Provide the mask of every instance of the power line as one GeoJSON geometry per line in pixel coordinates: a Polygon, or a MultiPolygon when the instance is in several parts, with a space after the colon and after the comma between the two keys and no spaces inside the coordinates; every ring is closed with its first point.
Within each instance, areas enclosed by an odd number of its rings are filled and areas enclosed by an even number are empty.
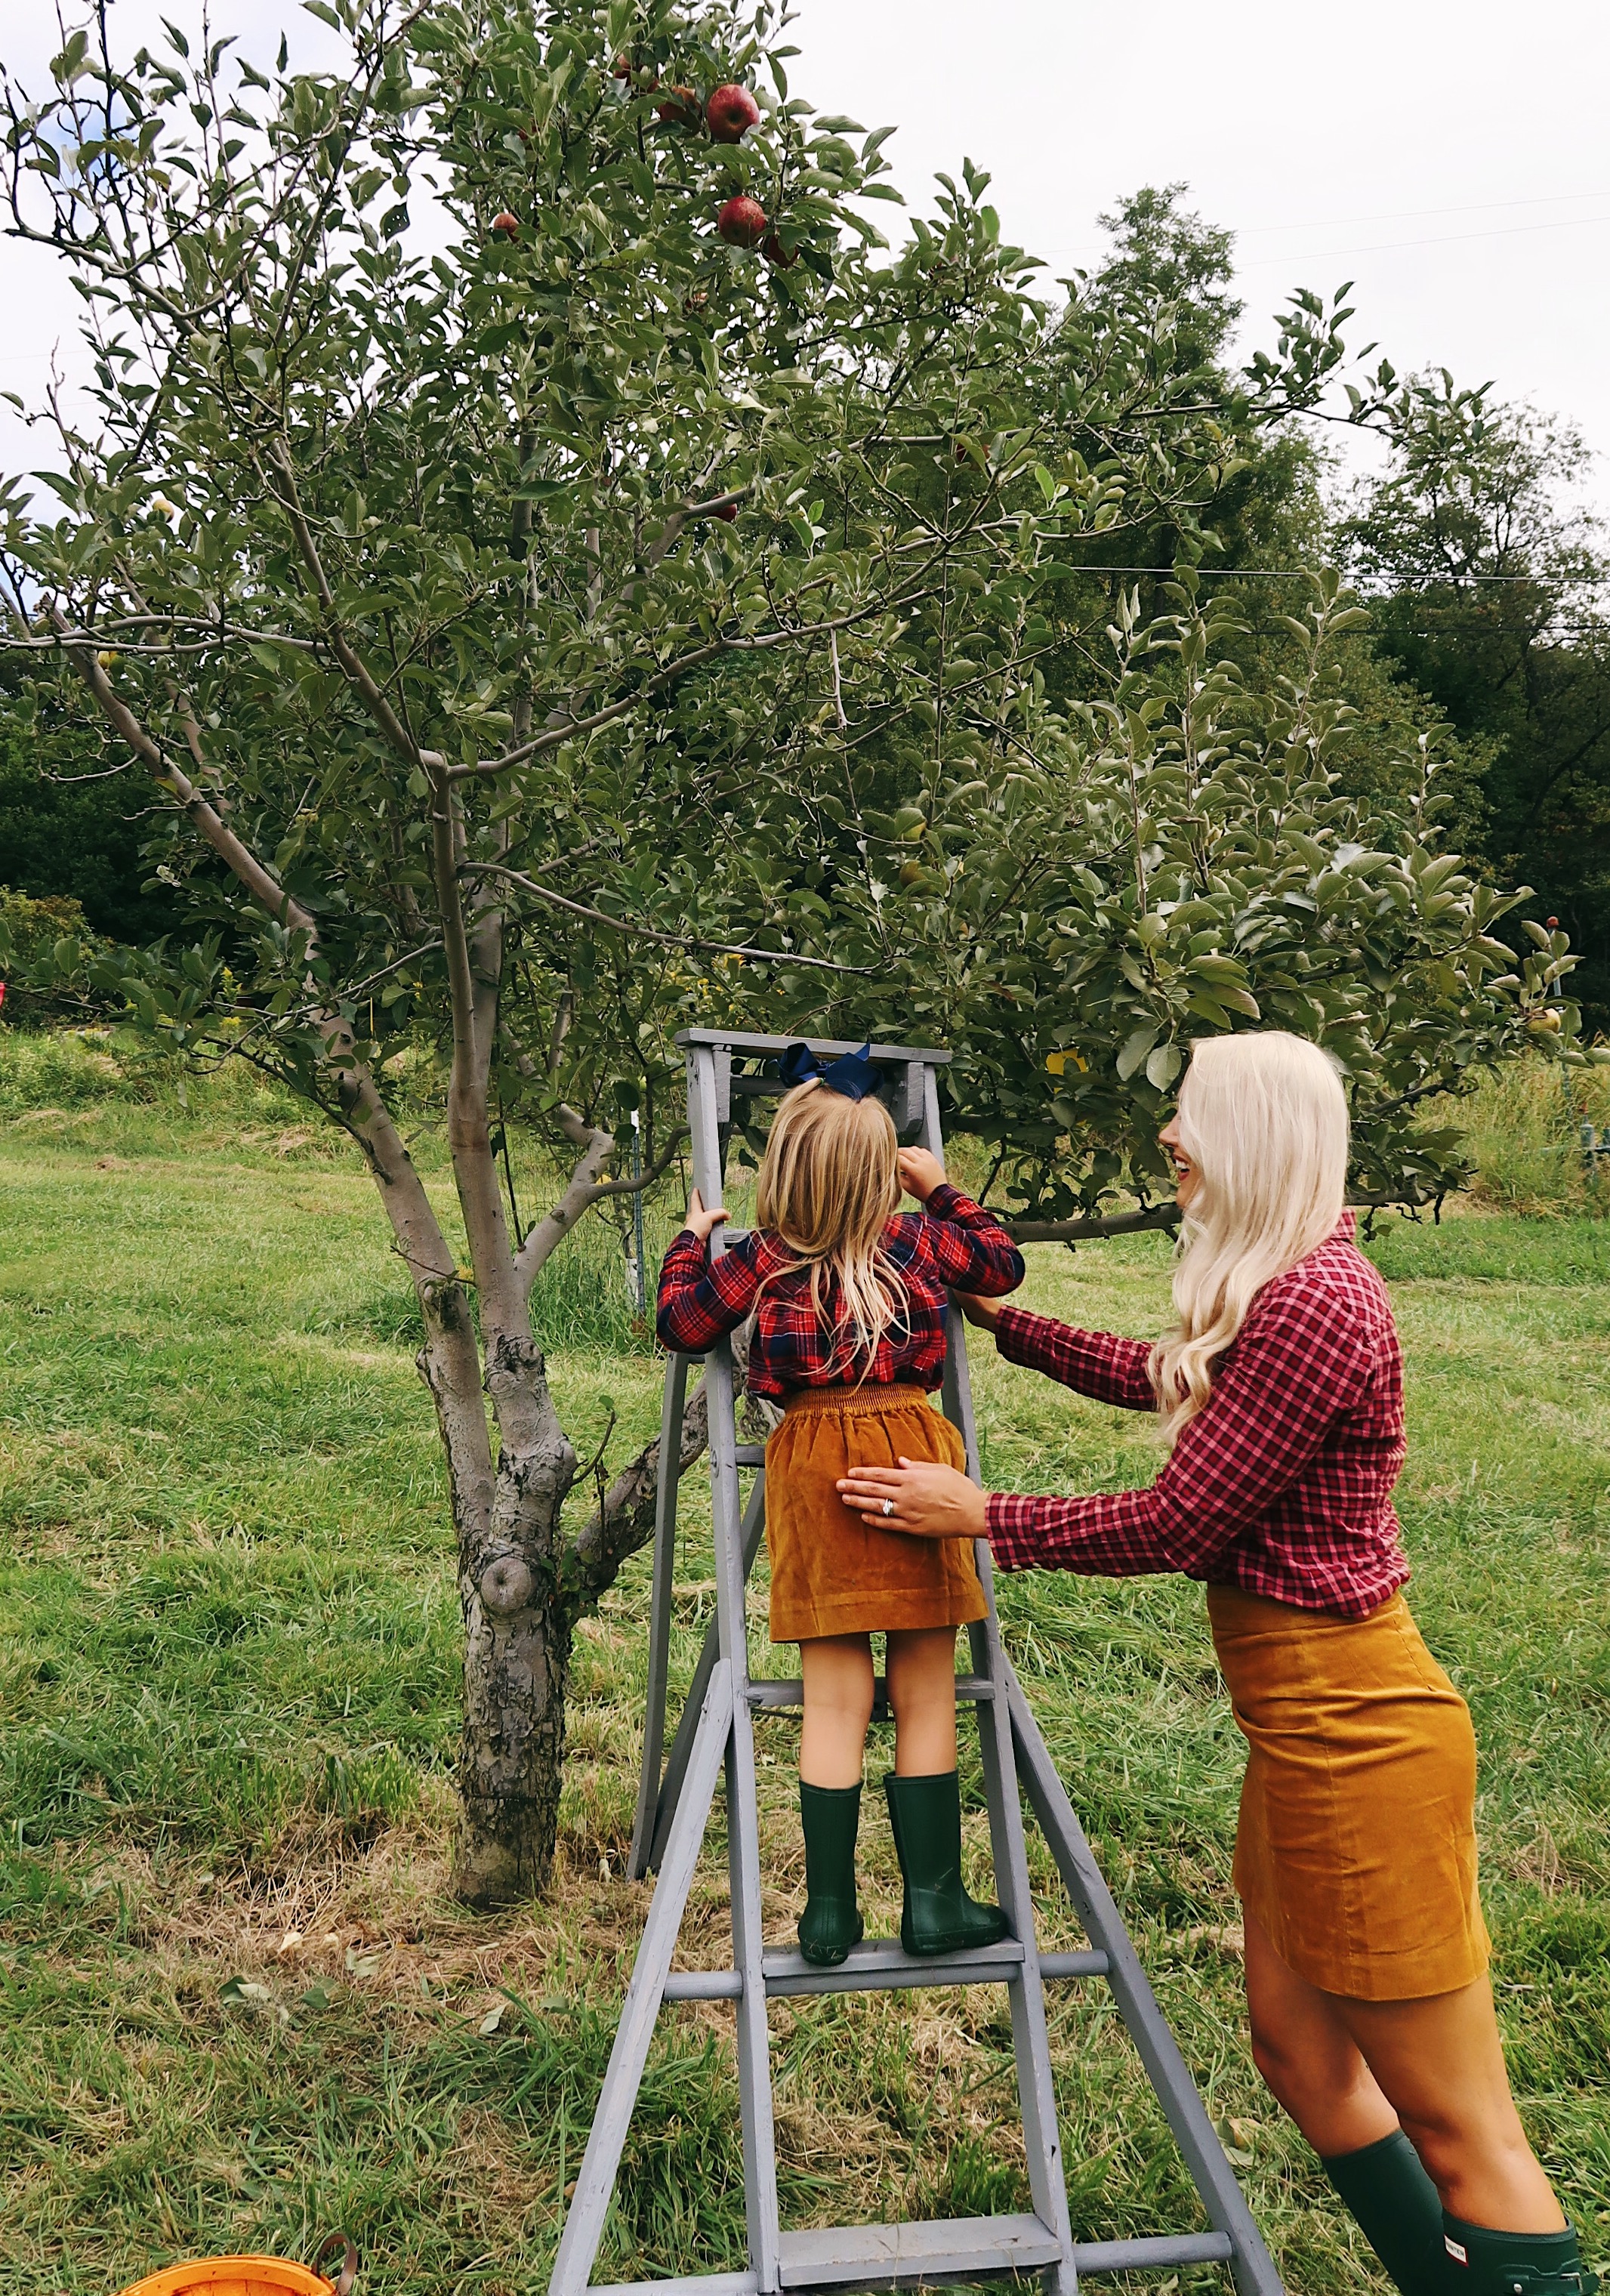
{"type": "Polygon", "coordinates": [[[1251,258],[1241,268],[1266,267],[1276,263],[1291,264],[1341,259],[1367,253],[1486,241],[1500,236],[1523,234],[1586,226],[1602,226],[1610,222],[1610,214],[1595,217],[1555,219],[1546,222],[1494,228],[1487,231],[1438,235],[1393,242],[1377,242],[1361,246],[1251,258]]]}
{"type": "MultiPolygon", "coordinates": [[[[1190,569],[1199,578],[1225,578],[1312,579],[1312,570],[1303,569],[1284,570],[1197,567],[1190,569]]],[[[1176,579],[1179,570],[1175,567],[1165,568],[1101,564],[1069,568],[1070,571],[1095,574],[1116,574],[1176,579]]],[[[1528,575],[1488,574],[1470,573],[1454,578],[1460,581],[1500,584],[1538,585],[1538,578],[1528,575]]]]}
{"type": "MultiPolygon", "coordinates": [[[[1610,190],[1601,188],[1574,194],[1538,195],[1517,199],[1457,204],[1442,208],[1383,211],[1328,218],[1305,218],[1287,223],[1226,226],[1235,239],[1273,233],[1342,227],[1356,224],[1415,219],[1419,217],[1494,211],[1538,204],[1566,204],[1610,197],[1610,190]]],[[[1088,242],[1057,244],[1041,250],[1047,255],[1108,252],[1088,242]]],[[[1598,218],[1558,218],[1540,225],[1496,228],[1545,229],[1565,224],[1598,218]]],[[[1297,256],[1282,258],[1268,257],[1251,260],[1263,262],[1278,259],[1303,260],[1308,258],[1297,256]]],[[[1434,241],[1404,242],[1404,244],[1437,243],[1434,241]]]]}

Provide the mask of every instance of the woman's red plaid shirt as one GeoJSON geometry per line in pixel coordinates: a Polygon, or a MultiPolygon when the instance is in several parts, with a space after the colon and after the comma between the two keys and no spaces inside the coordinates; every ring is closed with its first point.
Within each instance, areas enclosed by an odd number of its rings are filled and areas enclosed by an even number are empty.
{"type": "Polygon", "coordinates": [[[1018,1287],[1026,1275],[1022,1254],[992,1216],[960,1190],[944,1183],[932,1192],[923,1212],[897,1215],[884,1230],[883,1248],[905,1292],[907,1305],[879,1342],[869,1367],[860,1354],[849,1360],[843,1312],[831,1278],[825,1283],[821,1318],[812,1308],[809,1276],[776,1236],[759,1229],[736,1237],[719,1259],[686,1229],[674,1237],[661,1270],[656,1332],[666,1348],[690,1354],[704,1353],[758,1306],[748,1359],[748,1387],[756,1394],[777,1399],[806,1387],[907,1382],[933,1390],[942,1382],[948,1288],[998,1298],[1018,1287]]]}
{"type": "MultiPolygon", "coordinates": [[[[1236,1587],[1284,1603],[1357,1619],[1382,1604],[1410,1575],[1390,1496],[1405,1456],[1402,1355],[1384,1283],[1354,1245],[1353,1215],[1347,1213],[1329,1240],[1259,1292],[1236,1340],[1215,1365],[1209,1404],[1184,1427],[1156,1482],[1148,1488],[1082,1497],[990,1496],[987,1530],[995,1562],[1009,1570],[1037,1567],[1118,1577],[1167,1570],[1236,1587]]],[[[1147,1344],[1008,1308],[995,1329],[999,1352],[1099,1401],[1127,1409],[1156,1411],[1147,1344]]]]}

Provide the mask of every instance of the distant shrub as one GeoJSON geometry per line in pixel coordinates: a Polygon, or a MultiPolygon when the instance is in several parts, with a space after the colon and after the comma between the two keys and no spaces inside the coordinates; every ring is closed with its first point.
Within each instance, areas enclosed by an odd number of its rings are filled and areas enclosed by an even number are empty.
{"type": "Polygon", "coordinates": [[[0,978],[5,981],[5,996],[0,1006],[0,1019],[10,1024],[35,1025],[68,1015],[82,1016],[98,1006],[84,994],[61,985],[59,975],[78,972],[85,957],[102,952],[107,945],[89,928],[79,901],[65,896],[35,898],[0,885],[0,978]]]}
{"type": "Polygon", "coordinates": [[[0,1111],[11,1113],[37,1109],[78,1107],[139,1090],[139,1086],[110,1049],[104,1032],[61,1029],[33,1031],[15,1028],[0,1032],[0,1111]]]}

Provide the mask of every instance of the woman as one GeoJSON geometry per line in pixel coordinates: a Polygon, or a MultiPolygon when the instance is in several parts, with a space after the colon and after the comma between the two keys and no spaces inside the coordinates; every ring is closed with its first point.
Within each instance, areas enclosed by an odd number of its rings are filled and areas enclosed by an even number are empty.
{"type": "Polygon", "coordinates": [[[991,1300],[960,1301],[1005,1355],[1100,1401],[1160,1413],[1171,1458],[1150,1489],[1068,1500],[985,1495],[951,1466],[919,1463],[855,1471],[838,1486],[846,1502],[916,1536],[986,1535],[1000,1564],[1123,1576],[1172,1569],[1206,1581],[1209,1619],[1236,1719],[1249,1745],[1233,1872],[1244,1912],[1246,1984],[1254,2058],[1265,2080],[1312,2144],[1402,2296],[1589,2296],[1595,2287],[1510,2099],[1487,1971],[1488,1943],[1475,1885],[1474,1742],[1467,1707],[1422,1643],[1400,1590],[1409,1576],[1390,1496],[1404,1456],[1401,1357],[1385,1286],[1355,1246],[1344,1198],[1349,1141],[1344,1094],[1331,1062],[1308,1041],[1272,1031],[1199,1041],[1164,1142],[1174,1160],[1184,1231],[1173,1288],[1179,1322],[1156,1346],[1077,1330],[991,1300]]]}

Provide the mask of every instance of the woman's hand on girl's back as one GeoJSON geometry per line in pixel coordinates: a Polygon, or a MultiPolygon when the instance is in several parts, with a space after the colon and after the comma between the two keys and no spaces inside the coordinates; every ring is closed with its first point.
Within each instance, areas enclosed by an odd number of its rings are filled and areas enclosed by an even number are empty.
{"type": "Polygon", "coordinates": [[[944,1183],[944,1167],[936,1157],[924,1148],[902,1148],[897,1154],[897,1170],[902,1188],[919,1202],[925,1202],[935,1189],[944,1183]]]}
{"type": "Polygon", "coordinates": [[[691,1193],[688,1214],[684,1225],[685,1231],[691,1233],[701,1242],[707,1242],[715,1226],[728,1220],[729,1213],[724,1208],[718,1207],[707,1210],[704,1206],[699,1191],[695,1188],[691,1193]]]}

